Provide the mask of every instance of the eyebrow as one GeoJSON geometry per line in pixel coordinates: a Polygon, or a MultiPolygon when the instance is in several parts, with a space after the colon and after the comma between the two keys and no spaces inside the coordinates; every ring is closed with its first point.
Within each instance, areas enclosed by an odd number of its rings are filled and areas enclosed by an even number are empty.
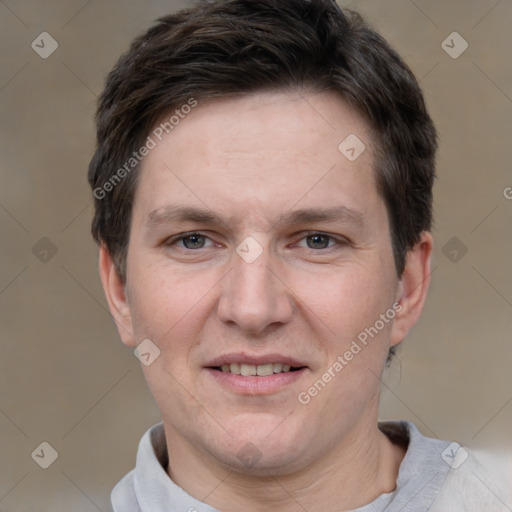
{"type": "MultiPolygon", "coordinates": [[[[272,226],[279,225],[288,226],[292,225],[322,222],[327,223],[334,223],[339,222],[355,224],[362,228],[366,226],[367,222],[367,218],[360,212],[344,206],[324,208],[309,208],[291,211],[280,215],[277,221],[272,226]]],[[[216,213],[206,208],[202,208],[174,205],[168,205],[152,211],[148,216],[146,223],[146,229],[152,229],[162,225],[180,222],[193,222],[207,224],[228,225],[229,221],[216,213]]]]}
{"type": "Polygon", "coordinates": [[[148,216],[146,224],[146,228],[153,228],[163,224],[169,224],[175,222],[185,222],[187,221],[208,224],[225,224],[221,217],[210,210],[192,207],[168,205],[152,211],[148,216]]]}
{"type": "Polygon", "coordinates": [[[366,218],[362,213],[348,207],[341,206],[329,208],[314,208],[302,209],[289,212],[280,216],[278,223],[286,226],[296,224],[321,222],[328,223],[332,223],[341,222],[359,224],[362,228],[367,222],[366,218]]]}

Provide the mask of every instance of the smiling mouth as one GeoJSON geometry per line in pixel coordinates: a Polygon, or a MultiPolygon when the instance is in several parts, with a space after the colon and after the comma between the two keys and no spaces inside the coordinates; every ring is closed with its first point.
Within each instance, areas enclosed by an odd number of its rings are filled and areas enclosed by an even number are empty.
{"type": "Polygon", "coordinates": [[[219,367],[212,367],[212,369],[225,373],[229,373],[246,377],[255,376],[264,377],[282,373],[286,373],[300,370],[306,367],[293,367],[287,364],[277,363],[272,363],[256,365],[241,363],[233,363],[229,364],[224,364],[219,367]]]}

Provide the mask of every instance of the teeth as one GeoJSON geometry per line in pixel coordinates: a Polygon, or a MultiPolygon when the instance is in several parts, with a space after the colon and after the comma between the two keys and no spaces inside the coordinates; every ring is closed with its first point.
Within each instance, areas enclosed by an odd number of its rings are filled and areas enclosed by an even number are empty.
{"type": "Polygon", "coordinates": [[[246,364],[241,364],[240,367],[240,372],[242,376],[255,376],[257,373],[256,368],[258,368],[254,365],[246,364]]]}
{"type": "Polygon", "coordinates": [[[271,362],[270,364],[258,365],[256,368],[256,372],[258,376],[268,376],[273,374],[273,365],[271,362]]]}
{"type": "Polygon", "coordinates": [[[259,365],[255,365],[240,363],[232,363],[230,364],[223,364],[221,367],[222,372],[245,376],[268,376],[283,372],[288,372],[292,369],[290,365],[279,363],[271,363],[259,365]]]}

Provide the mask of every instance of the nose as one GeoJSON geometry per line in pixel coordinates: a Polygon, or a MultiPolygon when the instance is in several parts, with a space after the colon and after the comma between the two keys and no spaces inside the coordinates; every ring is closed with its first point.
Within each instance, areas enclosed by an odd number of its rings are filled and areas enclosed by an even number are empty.
{"type": "Polygon", "coordinates": [[[233,257],[233,267],[222,283],[222,288],[217,311],[219,319],[226,324],[236,325],[243,333],[255,336],[261,336],[274,329],[289,322],[293,314],[293,297],[291,291],[286,286],[284,277],[279,272],[279,265],[266,248],[255,261],[249,263],[235,253],[233,257]]]}

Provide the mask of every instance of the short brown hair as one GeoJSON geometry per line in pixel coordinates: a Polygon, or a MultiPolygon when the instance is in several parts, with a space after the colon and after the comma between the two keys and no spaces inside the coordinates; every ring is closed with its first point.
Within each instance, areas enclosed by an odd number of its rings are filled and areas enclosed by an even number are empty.
{"type": "Polygon", "coordinates": [[[391,238],[397,274],[402,275],[408,251],[418,242],[422,232],[431,230],[432,214],[432,189],[435,173],[436,131],[427,111],[419,85],[409,68],[381,36],[371,29],[357,13],[342,9],[332,0],[218,0],[200,4],[161,19],[143,35],[137,37],[109,74],[96,111],[97,147],[89,166],[88,179],[95,196],[95,212],[92,224],[92,233],[96,241],[105,245],[111,255],[122,280],[126,280],[126,259],[133,201],[140,164],[132,155],[144,144],[155,125],[165,115],[193,101],[239,96],[268,89],[334,91],[366,119],[376,139],[376,181],[389,213],[391,238]],[[132,164],[127,171],[126,164],[132,158],[132,164]]]}

